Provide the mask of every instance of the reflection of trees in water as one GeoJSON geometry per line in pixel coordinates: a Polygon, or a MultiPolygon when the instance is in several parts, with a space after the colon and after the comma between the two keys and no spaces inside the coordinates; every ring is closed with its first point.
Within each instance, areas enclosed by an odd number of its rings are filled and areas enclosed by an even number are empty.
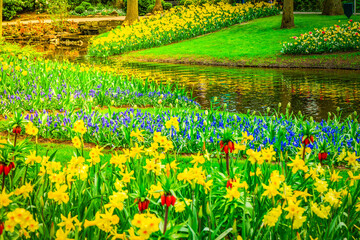
{"type": "Polygon", "coordinates": [[[200,104],[204,106],[209,106],[209,102],[214,96],[218,97],[221,102],[229,104],[229,110],[236,110],[240,112],[245,112],[249,108],[256,111],[265,112],[267,107],[277,108],[278,103],[281,102],[284,109],[289,101],[292,106],[292,110],[297,113],[300,109],[305,114],[313,116],[318,119],[322,117],[326,118],[328,110],[334,112],[337,106],[343,109],[357,109],[360,105],[360,75],[358,71],[342,71],[291,69],[264,69],[207,67],[154,64],[138,64],[128,67],[148,74],[149,70],[154,77],[160,81],[184,84],[189,88],[193,90],[193,95],[200,104]]]}

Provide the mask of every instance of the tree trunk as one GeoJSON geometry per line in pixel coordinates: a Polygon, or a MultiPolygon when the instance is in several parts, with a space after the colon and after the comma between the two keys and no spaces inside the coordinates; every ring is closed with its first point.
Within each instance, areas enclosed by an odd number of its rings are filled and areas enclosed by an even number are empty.
{"type": "Polygon", "coordinates": [[[124,1],[122,0],[115,0],[113,5],[115,8],[119,8],[120,9],[124,8],[124,1]]]}
{"type": "Polygon", "coordinates": [[[161,0],[156,0],[155,3],[155,5],[152,11],[153,14],[157,12],[162,12],[163,10],[163,9],[162,5],[161,0]]]}
{"type": "Polygon", "coordinates": [[[295,26],[294,21],[294,16],[293,9],[294,7],[293,0],[284,0],[283,9],[282,21],[281,26],[282,30],[284,28],[291,28],[295,26]]]}
{"type": "Polygon", "coordinates": [[[3,4],[3,0],[0,0],[0,43],[2,39],[2,18],[3,4]]]}
{"type": "Polygon", "coordinates": [[[128,0],[127,3],[127,12],[125,21],[126,21],[130,24],[131,24],[135,21],[139,19],[138,10],[138,0],[128,0]]]}
{"type": "Polygon", "coordinates": [[[341,0],[325,0],[322,14],[325,15],[343,15],[344,13],[344,11],[342,5],[341,0]]]}

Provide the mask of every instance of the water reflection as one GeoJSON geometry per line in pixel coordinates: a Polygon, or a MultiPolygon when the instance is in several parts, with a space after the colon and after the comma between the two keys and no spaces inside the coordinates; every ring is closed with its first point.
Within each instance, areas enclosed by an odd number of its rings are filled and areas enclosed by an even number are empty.
{"type": "Polygon", "coordinates": [[[267,107],[277,108],[278,103],[281,102],[284,107],[289,101],[294,112],[302,111],[302,113],[320,120],[327,117],[328,112],[335,112],[337,107],[340,107],[344,114],[348,114],[356,110],[360,110],[360,71],[335,70],[279,69],[239,68],[212,67],[143,63],[122,63],[121,67],[127,71],[141,76],[164,82],[178,82],[193,90],[193,95],[202,106],[208,107],[210,99],[217,97],[221,103],[227,103],[229,111],[236,112],[245,112],[249,109],[258,111],[265,112],[267,107]]]}

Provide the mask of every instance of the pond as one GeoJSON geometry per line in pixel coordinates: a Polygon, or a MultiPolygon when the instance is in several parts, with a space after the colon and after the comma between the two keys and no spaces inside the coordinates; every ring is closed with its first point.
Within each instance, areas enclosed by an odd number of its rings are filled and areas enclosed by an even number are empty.
{"type": "Polygon", "coordinates": [[[101,59],[85,57],[86,48],[78,49],[73,48],[66,51],[53,51],[48,57],[54,59],[69,59],[76,62],[84,62],[116,66],[123,71],[161,82],[166,83],[180,83],[193,93],[192,95],[201,106],[209,108],[211,100],[217,97],[219,105],[227,104],[227,111],[245,113],[249,110],[264,113],[268,107],[277,109],[280,102],[284,111],[286,104],[291,103],[291,110],[295,113],[301,111],[304,115],[311,116],[318,121],[327,118],[329,112],[335,112],[339,106],[344,116],[360,109],[360,71],[346,70],[295,69],[246,68],[219,67],[171,64],[122,62],[117,63],[101,59]]]}
{"type": "Polygon", "coordinates": [[[339,106],[344,116],[360,109],[360,71],[338,70],[300,69],[275,69],[253,68],[238,68],[164,64],[152,63],[122,63],[121,67],[131,72],[135,72],[142,76],[146,76],[164,82],[177,82],[185,85],[188,89],[193,91],[193,95],[199,104],[205,107],[209,107],[211,98],[217,97],[220,104],[227,104],[228,111],[245,113],[249,110],[253,110],[265,113],[267,107],[276,108],[280,102],[284,109],[287,104],[291,102],[291,110],[296,113],[299,111],[308,116],[312,116],[315,120],[320,121],[327,118],[329,112],[335,112],[339,106]]]}

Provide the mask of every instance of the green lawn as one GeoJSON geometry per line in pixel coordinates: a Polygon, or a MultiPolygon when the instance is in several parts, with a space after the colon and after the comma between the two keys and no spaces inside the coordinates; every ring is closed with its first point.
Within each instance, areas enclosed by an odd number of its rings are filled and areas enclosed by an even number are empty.
{"type": "MultiPolygon", "coordinates": [[[[130,53],[125,55],[125,58],[160,59],[175,59],[180,60],[185,58],[198,59],[208,59],[221,61],[225,59],[233,61],[243,60],[252,61],[254,65],[254,60],[259,58],[271,60],[272,59],[283,58],[283,60],[288,60],[289,56],[285,56],[281,55],[282,42],[286,41],[290,41],[292,36],[298,36],[302,33],[312,31],[316,28],[327,27],[336,24],[347,23],[347,18],[343,16],[304,15],[295,15],[295,23],[296,27],[292,29],[280,29],[281,21],[281,15],[254,20],[240,25],[236,25],[214,33],[181,42],[160,47],[130,53]]],[[[349,57],[359,57],[359,53],[351,53],[349,57]]],[[[316,58],[330,58],[326,55],[316,55],[316,58]]],[[[360,21],[360,15],[353,17],[353,20],[360,21]]],[[[295,58],[304,58],[301,56],[295,58]]]]}

